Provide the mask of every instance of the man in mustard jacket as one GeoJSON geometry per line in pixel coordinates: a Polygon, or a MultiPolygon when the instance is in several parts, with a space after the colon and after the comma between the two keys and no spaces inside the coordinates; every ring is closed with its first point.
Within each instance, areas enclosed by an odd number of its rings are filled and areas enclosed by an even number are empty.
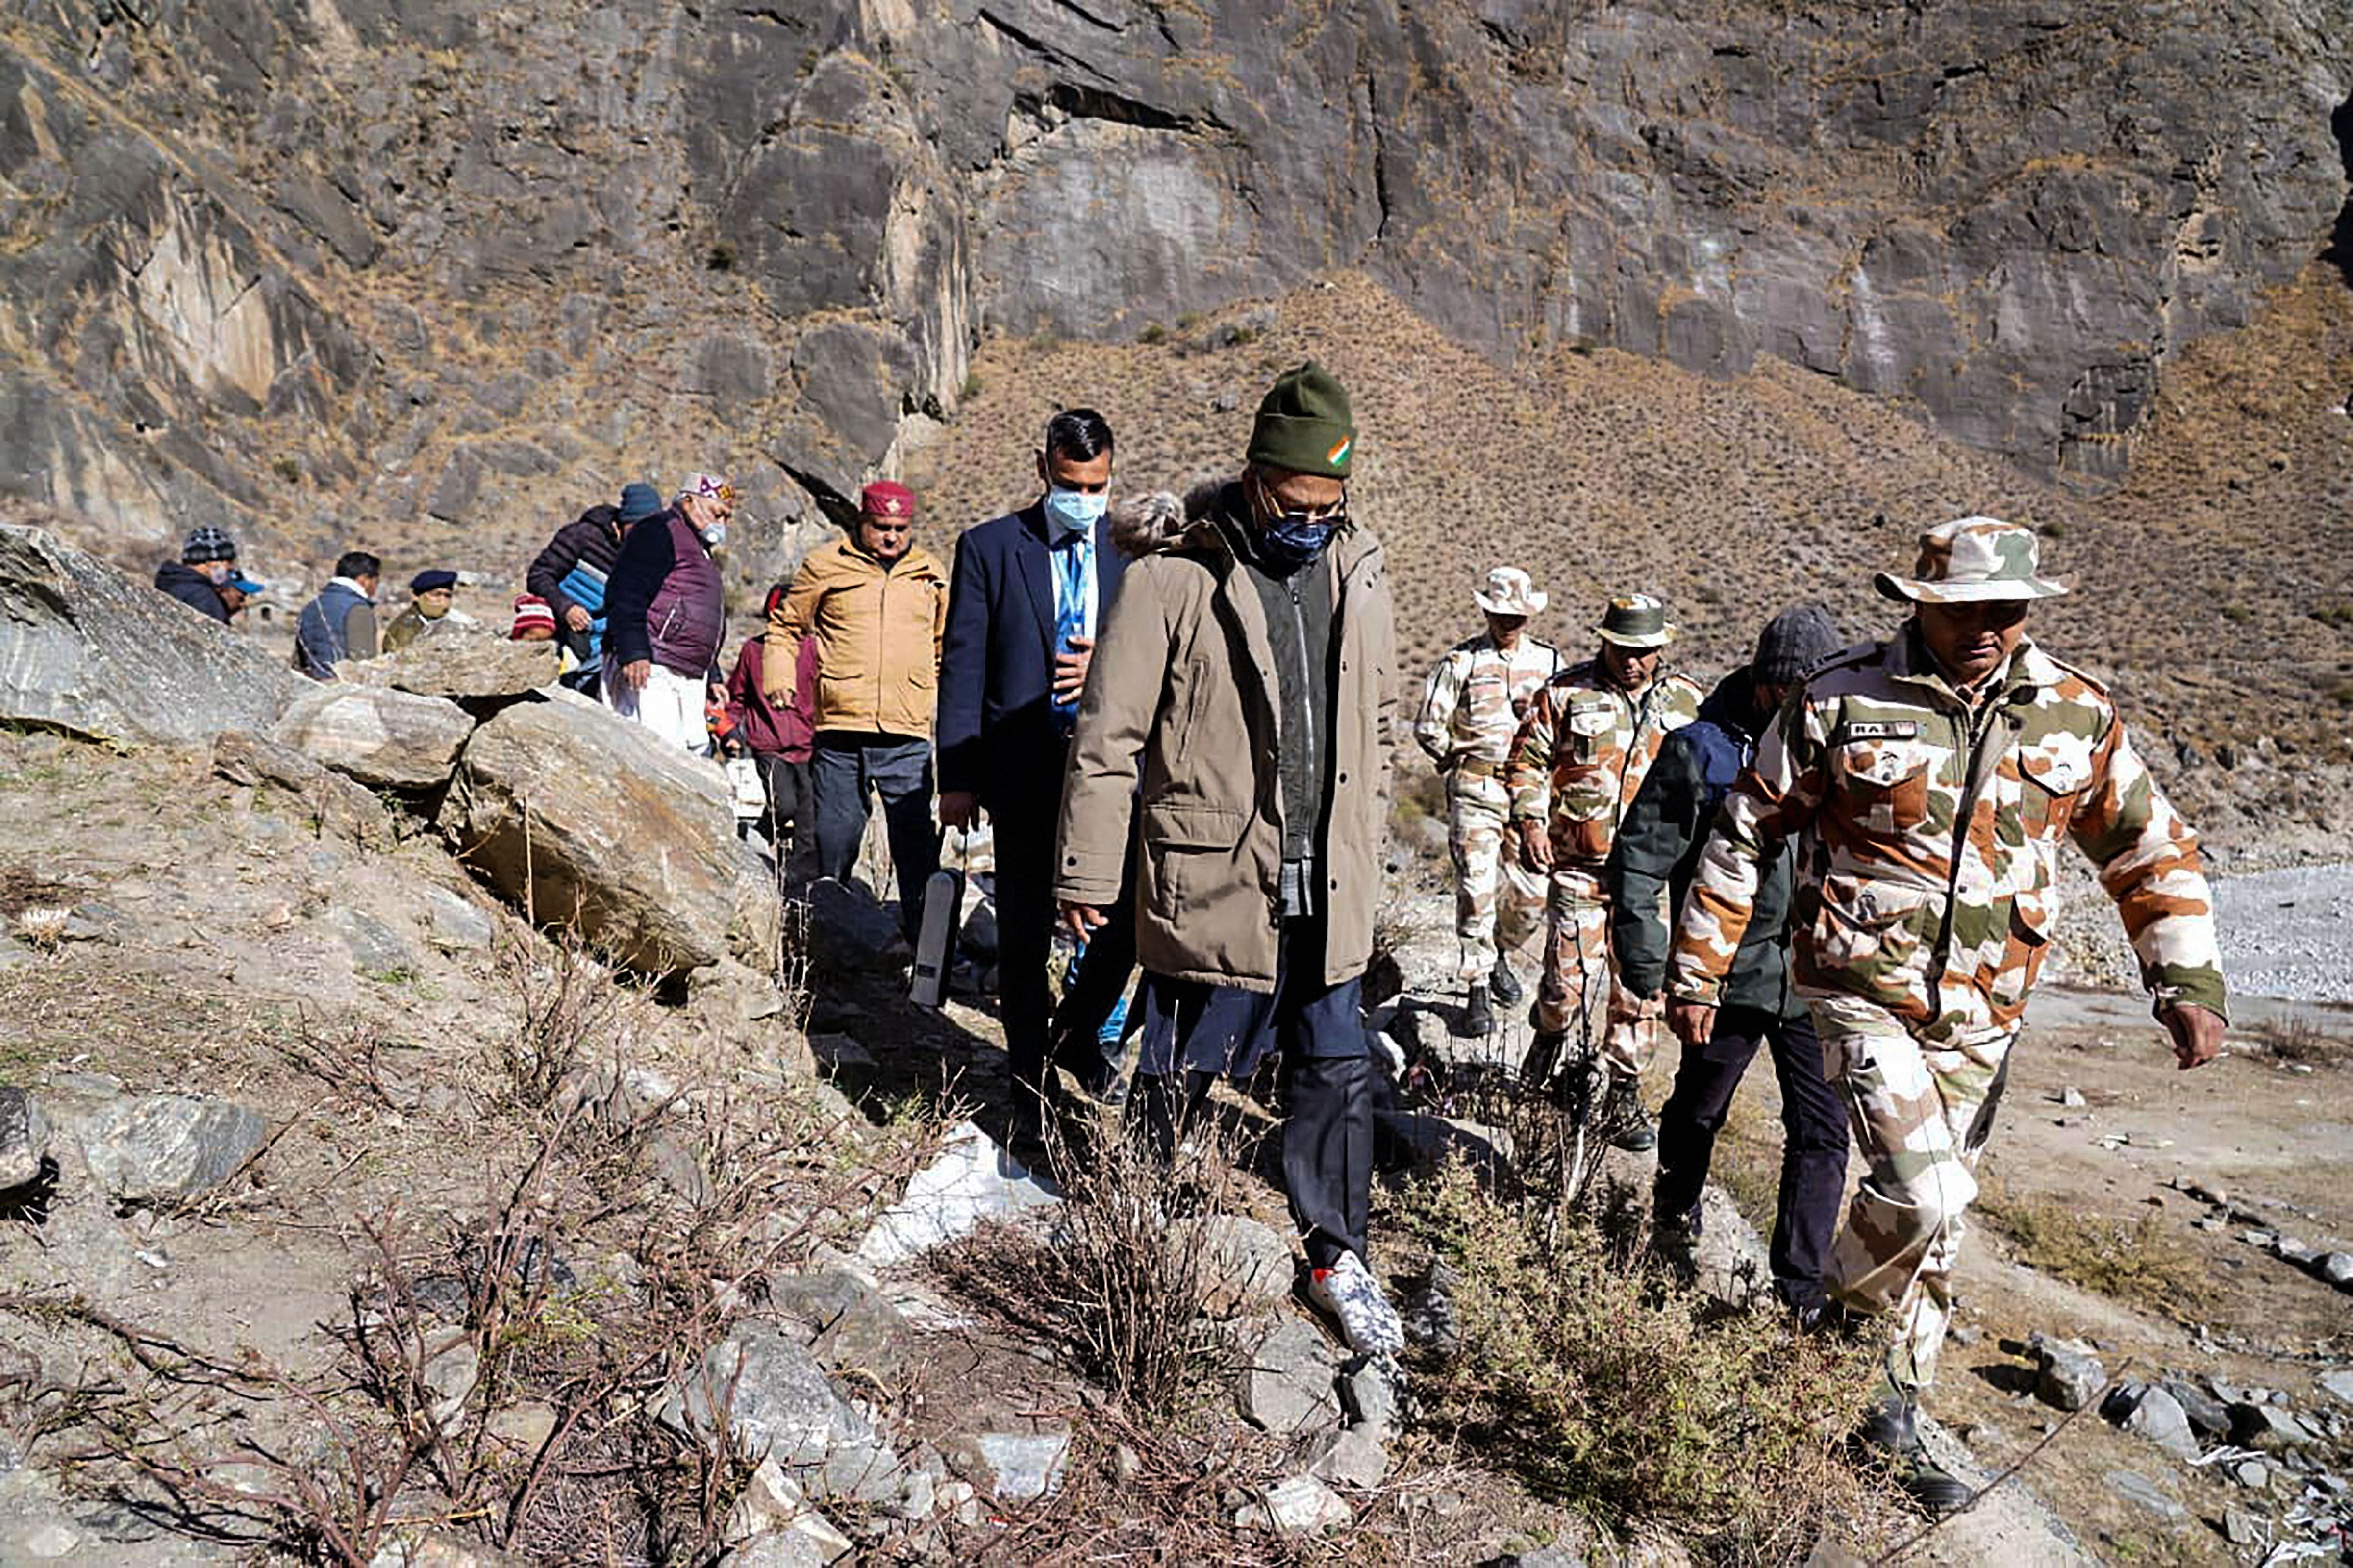
{"type": "Polygon", "coordinates": [[[848,879],[868,821],[870,789],[881,795],[900,893],[901,929],[912,944],[919,927],[924,887],[938,867],[939,835],[932,816],[931,738],[947,599],[947,575],[937,557],[912,542],[917,507],[913,492],[897,483],[877,482],[864,487],[855,535],[813,552],[797,573],[778,618],[790,669],[801,636],[816,633],[820,647],[812,769],[819,875],[841,880],[848,879]]]}
{"type": "Polygon", "coordinates": [[[1092,931],[1120,895],[1133,816],[1139,831],[1134,925],[1145,1012],[1135,1100],[1164,1150],[1219,1073],[1247,1079],[1270,1051],[1280,1051],[1287,1075],[1282,1163],[1293,1216],[1308,1253],[1310,1300],[1335,1318],[1360,1354],[1394,1356],[1403,1332],[1365,1257],[1373,1129],[1369,1045],[1359,1005],[1381,883],[1395,702],[1393,617],[1381,546],[1348,511],[1346,483],[1356,436],[1345,390],[1312,361],[1281,376],[1259,409],[1242,472],[1234,480],[1125,504],[1114,514],[1114,536],[1134,559],[1104,625],[1083,690],[1061,798],[1055,891],[1067,922],[1092,931]]]}

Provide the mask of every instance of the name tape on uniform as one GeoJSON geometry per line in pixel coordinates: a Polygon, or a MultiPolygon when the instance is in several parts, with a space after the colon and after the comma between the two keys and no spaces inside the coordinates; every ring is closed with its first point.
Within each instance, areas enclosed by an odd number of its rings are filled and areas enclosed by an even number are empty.
{"type": "Polygon", "coordinates": [[[1915,740],[1919,731],[1918,722],[1912,721],[1852,721],[1845,724],[1840,731],[1840,741],[1892,740],[1915,740]]]}

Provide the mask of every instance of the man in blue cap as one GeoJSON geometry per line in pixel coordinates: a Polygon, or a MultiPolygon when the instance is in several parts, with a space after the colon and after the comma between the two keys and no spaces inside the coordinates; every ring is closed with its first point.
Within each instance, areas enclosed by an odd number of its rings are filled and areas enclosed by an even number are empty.
{"type": "Polygon", "coordinates": [[[452,606],[458,578],[456,572],[436,568],[418,573],[410,580],[411,602],[387,626],[383,642],[386,651],[396,651],[459,618],[453,615],[452,606]]]}

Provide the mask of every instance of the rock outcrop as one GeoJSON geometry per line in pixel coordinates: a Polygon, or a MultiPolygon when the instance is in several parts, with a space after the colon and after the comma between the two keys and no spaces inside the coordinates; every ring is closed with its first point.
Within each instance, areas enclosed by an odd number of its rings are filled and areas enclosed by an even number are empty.
{"type": "Polygon", "coordinates": [[[94,740],[200,743],[227,730],[266,730],[309,684],[247,639],[38,527],[0,523],[0,721],[52,727],[94,740]]]}
{"type": "Polygon", "coordinates": [[[435,789],[448,778],[459,750],[474,728],[474,721],[455,701],[364,685],[335,683],[301,693],[269,736],[366,785],[411,790],[435,789]]]}
{"type": "Polygon", "coordinates": [[[2202,8],[1989,0],[1888,9],[1843,1],[1543,6],[1518,0],[1383,1],[1307,14],[1264,0],[845,0],[709,9],[624,0],[487,9],[460,0],[256,0],[234,8],[163,0],[136,9],[29,7],[0,53],[0,485],[156,542],[197,521],[243,526],[280,557],[316,561],[339,546],[313,516],[430,517],[504,546],[552,524],[549,494],[594,495],[653,461],[727,465],[745,492],[737,563],[754,584],[794,558],[811,521],[954,410],[982,329],[1123,339],[1344,267],[1365,269],[1457,338],[1504,359],[1587,339],[1727,374],[1769,354],[1910,405],[1946,432],[2042,467],[2107,472],[2123,460],[2168,353],[2200,333],[2233,327],[2344,228],[2353,34],[2313,0],[2222,0],[2202,8]]]}
{"type": "Polygon", "coordinates": [[[716,963],[726,955],[742,868],[729,795],[720,769],[669,745],[596,704],[559,689],[549,700],[512,706],[479,727],[465,745],[437,822],[464,860],[543,926],[570,927],[632,969],[673,974],[716,963]]]}

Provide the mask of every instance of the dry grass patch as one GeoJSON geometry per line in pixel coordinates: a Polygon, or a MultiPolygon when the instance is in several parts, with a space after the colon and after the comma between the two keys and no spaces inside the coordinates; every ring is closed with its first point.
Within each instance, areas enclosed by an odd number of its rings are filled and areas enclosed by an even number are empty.
{"type": "Polygon", "coordinates": [[[2187,1245],[2166,1230],[2161,1215],[2152,1208],[2133,1223],[2084,1211],[2042,1196],[2014,1196],[1994,1187],[1983,1192],[1973,1211],[2006,1237],[2017,1260],[2042,1273],[2184,1323],[2197,1321],[2215,1297],[2210,1269],[2187,1245]]]}

